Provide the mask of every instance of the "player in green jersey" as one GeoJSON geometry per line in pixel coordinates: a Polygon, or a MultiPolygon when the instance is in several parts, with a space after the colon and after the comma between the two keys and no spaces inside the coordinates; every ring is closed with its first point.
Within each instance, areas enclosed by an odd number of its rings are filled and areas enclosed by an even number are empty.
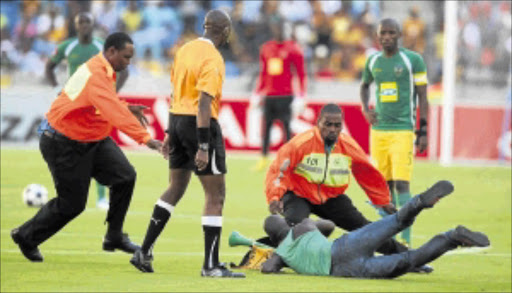
{"type": "MultiPolygon", "coordinates": [[[[400,26],[395,19],[384,19],[379,23],[377,35],[383,50],[372,55],[367,59],[363,74],[360,92],[364,115],[371,125],[370,153],[379,170],[383,174],[387,181],[396,207],[400,207],[410,199],[410,182],[412,170],[415,143],[420,153],[427,149],[427,115],[428,111],[427,88],[427,72],[425,64],[420,54],[398,46],[398,40],[401,36],[400,26]],[[369,108],[369,87],[373,81],[376,85],[375,97],[376,95],[375,109],[369,108]],[[418,103],[419,105],[419,127],[416,126],[416,109],[418,103]]],[[[401,233],[402,241],[411,246],[411,232],[409,228],[401,233]]]]}
{"type": "MultiPolygon", "coordinates": [[[[103,47],[103,41],[92,36],[94,21],[92,14],[85,12],[77,14],[74,20],[78,36],[73,38],[67,39],[58,46],[55,52],[48,61],[46,65],[46,77],[52,87],[57,87],[58,85],[54,70],[62,60],[66,59],[68,66],[68,78],[77,70],[77,68],[92,57],[102,51],[103,47]]],[[[98,197],[96,205],[97,207],[105,210],[109,208],[109,203],[106,197],[106,187],[96,182],[98,197]]],[[[128,76],[128,71],[124,70],[118,73],[116,88],[117,92],[123,86],[128,76]]]]}
{"type": "Polygon", "coordinates": [[[270,237],[277,240],[280,244],[269,259],[262,264],[261,269],[262,273],[277,273],[286,265],[300,274],[360,278],[395,278],[410,272],[412,268],[422,266],[436,259],[447,252],[460,246],[467,247],[486,247],[490,245],[490,241],[486,235],[480,232],[474,232],[460,225],[454,229],[437,235],[417,249],[395,254],[379,256],[374,255],[375,251],[383,242],[413,223],[417,215],[425,208],[431,208],[442,198],[453,192],[454,186],[448,181],[439,181],[427,190],[411,199],[396,213],[385,217],[377,221],[345,234],[333,241],[329,241],[319,230],[314,221],[307,219],[290,228],[283,217],[272,215],[267,217],[264,224],[264,229],[270,237]]]}

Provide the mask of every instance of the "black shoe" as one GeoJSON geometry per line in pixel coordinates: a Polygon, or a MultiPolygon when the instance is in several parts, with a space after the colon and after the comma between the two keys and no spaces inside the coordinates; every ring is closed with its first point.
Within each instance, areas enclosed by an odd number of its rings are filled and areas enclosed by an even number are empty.
{"type": "Polygon", "coordinates": [[[450,238],[455,241],[461,246],[466,247],[475,247],[473,246],[482,247],[486,247],[490,245],[490,241],[486,235],[480,232],[474,232],[463,226],[460,225],[456,227],[456,229],[451,231],[450,238]]]}
{"type": "Polygon", "coordinates": [[[453,184],[450,181],[443,180],[436,183],[426,191],[418,196],[423,207],[428,208],[432,208],[437,201],[453,192],[454,188],[453,184]]]}
{"type": "Polygon", "coordinates": [[[20,250],[25,257],[29,260],[33,262],[41,262],[43,261],[43,257],[38,248],[37,247],[33,247],[26,244],[19,234],[19,230],[16,228],[11,231],[11,236],[14,242],[18,245],[20,250]]]}
{"type": "Polygon", "coordinates": [[[429,274],[433,272],[434,270],[434,268],[432,266],[428,265],[424,265],[422,266],[421,266],[410,269],[409,273],[418,273],[429,274]]]}
{"type": "Polygon", "coordinates": [[[128,253],[133,253],[141,247],[131,241],[126,233],[122,233],[120,237],[115,237],[118,239],[111,239],[108,235],[104,237],[103,244],[103,250],[111,252],[115,251],[115,249],[121,250],[128,253]]]}
{"type": "Polygon", "coordinates": [[[216,266],[210,269],[204,269],[204,267],[201,271],[201,276],[203,277],[224,278],[245,278],[245,274],[243,273],[233,272],[227,269],[223,263],[221,263],[216,266]]]}
{"type": "Polygon", "coordinates": [[[147,255],[142,252],[142,250],[138,249],[134,254],[130,261],[130,263],[142,272],[153,273],[154,271],[151,263],[153,260],[153,256],[151,255],[147,255]]]}

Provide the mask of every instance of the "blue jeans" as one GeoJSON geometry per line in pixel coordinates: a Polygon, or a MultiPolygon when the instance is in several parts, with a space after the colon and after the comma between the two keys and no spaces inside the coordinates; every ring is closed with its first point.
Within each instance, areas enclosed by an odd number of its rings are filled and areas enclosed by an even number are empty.
{"type": "Polygon", "coordinates": [[[400,222],[396,213],[385,217],[377,221],[342,236],[334,241],[332,248],[332,256],[331,275],[336,276],[362,278],[394,278],[406,273],[412,268],[418,267],[432,261],[448,251],[457,247],[445,234],[439,234],[417,249],[395,254],[380,256],[375,256],[374,253],[382,243],[409,226],[415,218],[405,219],[400,222]]]}

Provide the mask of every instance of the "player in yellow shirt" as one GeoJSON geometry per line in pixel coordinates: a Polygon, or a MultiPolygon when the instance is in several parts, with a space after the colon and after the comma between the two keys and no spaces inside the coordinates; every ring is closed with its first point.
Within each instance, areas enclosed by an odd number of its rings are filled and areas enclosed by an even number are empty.
{"type": "Polygon", "coordinates": [[[204,264],[200,275],[204,277],[246,277],[241,273],[235,273],[227,269],[218,259],[222,220],[222,213],[225,194],[225,182],[224,175],[227,171],[225,161],[225,149],[220,126],[217,121],[222,93],[222,86],[225,75],[225,67],[223,59],[217,48],[227,42],[231,31],[231,20],[226,12],[219,10],[210,10],[205,17],[203,37],[188,42],[177,51],[171,74],[171,82],[174,88],[171,101],[169,123],[163,149],[164,156],[169,159],[170,177],[170,185],[157,202],[154,209],[142,247],[134,255],[130,262],[142,272],[154,272],[151,263],[153,258],[152,253],[154,242],[165,226],[177,204],[184,194],[190,180],[192,171],[197,175],[205,191],[206,200],[202,218],[205,246],[204,264]]]}

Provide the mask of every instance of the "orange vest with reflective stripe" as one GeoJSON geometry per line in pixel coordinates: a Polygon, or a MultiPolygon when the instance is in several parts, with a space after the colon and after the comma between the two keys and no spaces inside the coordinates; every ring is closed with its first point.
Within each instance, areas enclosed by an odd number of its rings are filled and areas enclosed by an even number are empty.
{"type": "Polygon", "coordinates": [[[325,145],[317,126],[309,130],[297,135],[279,149],[277,156],[268,170],[266,178],[266,192],[267,202],[278,200],[288,191],[294,192],[297,196],[305,198],[313,204],[323,204],[329,199],[344,193],[350,182],[350,174],[351,172],[358,183],[365,192],[373,204],[381,206],[390,203],[390,194],[388,186],[383,176],[370,162],[367,156],[354,139],[347,135],[342,133],[328,155],[325,150],[325,145]]]}

